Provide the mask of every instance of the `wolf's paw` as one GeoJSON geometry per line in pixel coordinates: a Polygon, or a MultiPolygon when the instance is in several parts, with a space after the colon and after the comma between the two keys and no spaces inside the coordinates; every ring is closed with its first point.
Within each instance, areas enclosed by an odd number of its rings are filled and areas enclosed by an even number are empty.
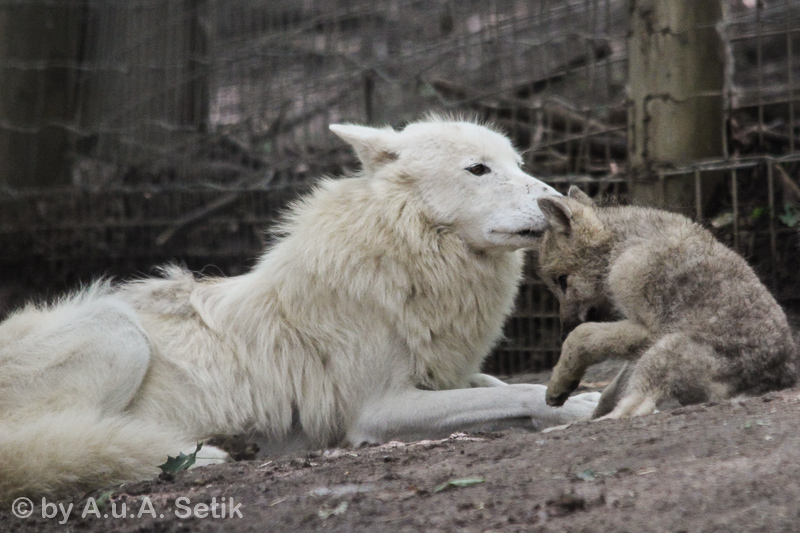
{"type": "Polygon", "coordinates": [[[600,398],[600,392],[592,392],[579,394],[569,398],[563,403],[563,407],[553,410],[560,424],[589,420],[597,406],[600,398]]]}
{"type": "Polygon", "coordinates": [[[571,398],[575,400],[587,402],[592,402],[592,404],[596,406],[599,401],[601,397],[601,392],[587,392],[585,393],[578,394],[571,398]]]}
{"type": "Polygon", "coordinates": [[[230,461],[230,457],[228,452],[213,446],[204,445],[197,453],[195,462],[192,468],[223,463],[230,461]]]}

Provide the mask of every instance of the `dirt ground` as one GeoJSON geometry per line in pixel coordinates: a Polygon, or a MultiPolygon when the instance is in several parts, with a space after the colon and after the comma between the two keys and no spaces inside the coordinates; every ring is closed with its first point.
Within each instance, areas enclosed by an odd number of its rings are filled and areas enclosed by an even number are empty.
{"type": "MultiPolygon", "coordinates": [[[[66,510],[37,502],[30,518],[17,518],[7,509],[0,511],[0,531],[152,532],[171,531],[365,531],[449,531],[468,532],[499,531],[639,532],[646,531],[766,531],[800,531],[800,388],[753,398],[679,408],[636,419],[574,424],[566,429],[545,433],[516,432],[457,434],[446,440],[388,444],[379,447],[306,453],[272,460],[253,460],[188,470],[171,476],[94,493],[75,500],[59,502],[66,510]]],[[[600,368],[587,378],[592,386],[601,386],[615,368],[600,368]]],[[[517,377],[514,381],[546,381],[546,374],[517,377]]]]}

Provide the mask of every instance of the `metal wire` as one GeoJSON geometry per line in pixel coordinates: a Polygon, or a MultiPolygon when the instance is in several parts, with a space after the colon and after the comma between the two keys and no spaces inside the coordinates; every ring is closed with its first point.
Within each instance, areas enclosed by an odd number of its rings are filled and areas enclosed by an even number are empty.
{"type": "MultiPolygon", "coordinates": [[[[61,54],[12,53],[0,45],[0,97],[11,98],[3,85],[29,80],[30,114],[14,114],[15,101],[0,107],[0,143],[19,142],[25,154],[11,171],[0,163],[0,237],[8,245],[0,262],[1,273],[42,270],[66,284],[108,271],[125,275],[164,260],[180,259],[199,269],[211,262],[233,274],[257,254],[265,242],[262,233],[283,204],[308,186],[309,179],[356,165],[348,151],[327,131],[329,123],[345,121],[400,126],[430,110],[474,113],[503,127],[523,153],[527,170],[564,190],[574,183],[594,195],[614,195],[624,202],[635,179],[627,174],[629,106],[627,94],[629,12],[626,0],[478,0],[426,2],[395,0],[216,1],[0,0],[0,22],[19,19],[22,4],[46,17],[76,16],[64,35],[80,44],[61,54]],[[68,179],[49,189],[26,190],[26,183],[49,183],[39,173],[47,136],[55,131],[64,138],[68,179]],[[70,85],[68,106],[55,112],[49,95],[55,80],[70,85]],[[158,238],[169,238],[171,247],[157,246],[158,238]],[[215,208],[221,194],[233,199],[215,208]]],[[[722,96],[724,123],[707,125],[723,135],[722,157],[652,170],[663,192],[672,180],[685,179],[693,190],[695,217],[748,257],[774,289],[791,293],[800,282],[788,266],[796,253],[793,181],[800,175],[800,64],[794,54],[800,47],[800,5],[790,0],[772,2],[725,0],[725,18],[715,26],[727,49],[724,90],[698,92],[687,99],[705,101],[722,96]],[[725,184],[710,192],[703,187],[715,175],[725,184]]],[[[515,312],[492,368],[501,373],[552,364],[559,351],[556,302],[529,271],[515,312]]]]}

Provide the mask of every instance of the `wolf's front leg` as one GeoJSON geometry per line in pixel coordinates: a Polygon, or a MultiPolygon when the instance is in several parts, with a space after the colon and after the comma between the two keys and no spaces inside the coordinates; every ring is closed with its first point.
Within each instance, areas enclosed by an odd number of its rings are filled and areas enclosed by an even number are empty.
{"type": "Polygon", "coordinates": [[[347,440],[354,445],[366,443],[380,443],[395,439],[406,440],[445,437],[453,432],[488,427],[525,427],[533,430],[589,419],[597,404],[600,394],[584,395],[570,399],[563,408],[548,407],[545,402],[546,387],[540,385],[514,384],[503,386],[433,391],[410,389],[394,391],[366,403],[357,419],[347,431],[347,440]]]}
{"type": "Polygon", "coordinates": [[[589,366],[611,358],[636,359],[651,342],[650,332],[642,326],[629,320],[608,323],[588,322],[580,325],[573,330],[564,342],[561,355],[548,385],[546,400],[549,406],[561,406],[578,386],[582,377],[589,366]]]}

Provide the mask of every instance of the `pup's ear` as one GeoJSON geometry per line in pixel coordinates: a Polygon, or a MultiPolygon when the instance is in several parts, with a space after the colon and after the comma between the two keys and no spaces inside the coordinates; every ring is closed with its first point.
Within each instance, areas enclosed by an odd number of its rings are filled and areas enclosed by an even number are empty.
{"type": "Polygon", "coordinates": [[[594,203],[592,199],[584,192],[576,186],[572,185],[567,194],[568,197],[573,199],[584,205],[589,207],[593,207],[594,203]]]}
{"type": "Polygon", "coordinates": [[[563,197],[557,196],[544,196],[537,199],[537,202],[550,227],[556,232],[569,236],[572,231],[572,225],[574,221],[573,212],[563,197]]]}
{"type": "Polygon", "coordinates": [[[331,131],[353,147],[366,172],[371,173],[387,163],[394,161],[399,157],[396,151],[398,133],[389,127],[379,129],[370,127],[346,124],[333,124],[329,126],[331,131]]]}

